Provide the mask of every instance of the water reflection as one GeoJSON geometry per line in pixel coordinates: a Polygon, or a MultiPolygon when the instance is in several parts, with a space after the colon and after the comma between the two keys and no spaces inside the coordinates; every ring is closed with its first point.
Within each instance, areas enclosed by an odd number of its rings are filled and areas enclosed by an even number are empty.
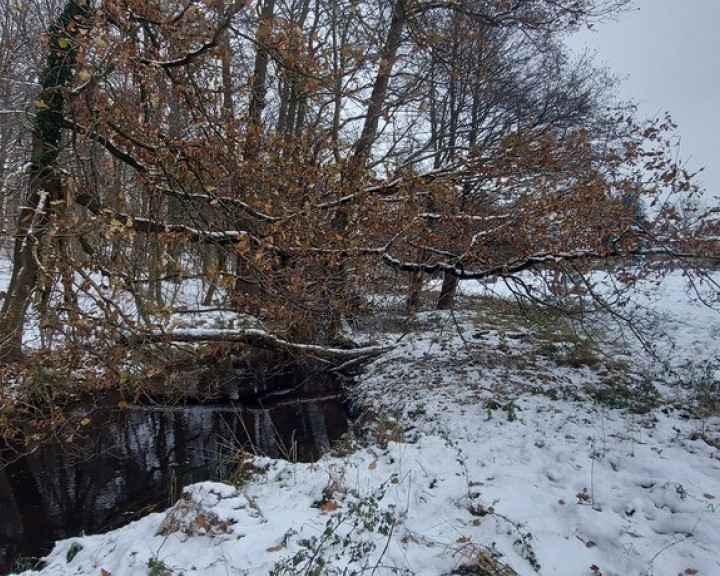
{"type": "Polygon", "coordinates": [[[237,467],[237,453],[240,447],[257,454],[311,461],[347,430],[347,417],[338,393],[319,398],[284,400],[264,409],[235,406],[138,407],[127,410],[113,409],[94,414],[85,434],[74,439],[71,445],[49,444],[23,458],[3,462],[0,472],[0,572],[7,573],[13,557],[20,555],[43,555],[55,540],[85,531],[94,532],[110,529],[128,521],[141,509],[167,503],[170,490],[201,480],[230,478],[237,467]]]}

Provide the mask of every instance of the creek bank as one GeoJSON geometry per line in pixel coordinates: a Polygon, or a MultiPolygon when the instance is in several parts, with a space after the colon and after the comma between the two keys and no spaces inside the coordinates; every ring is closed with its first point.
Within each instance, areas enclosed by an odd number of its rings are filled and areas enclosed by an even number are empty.
{"type": "Polygon", "coordinates": [[[348,407],[345,397],[345,380],[335,375],[277,366],[265,366],[264,375],[226,372],[225,387],[212,395],[185,396],[183,404],[167,405],[129,404],[125,402],[108,402],[98,407],[76,406],[73,419],[86,422],[75,436],[46,442],[26,454],[18,455],[7,450],[2,453],[0,463],[0,574],[8,573],[17,558],[47,554],[56,540],[84,533],[101,532],[116,528],[153,510],[160,510],[173,503],[186,485],[205,480],[223,480],[231,482],[242,467],[246,453],[307,462],[315,461],[349,430],[348,407]]]}

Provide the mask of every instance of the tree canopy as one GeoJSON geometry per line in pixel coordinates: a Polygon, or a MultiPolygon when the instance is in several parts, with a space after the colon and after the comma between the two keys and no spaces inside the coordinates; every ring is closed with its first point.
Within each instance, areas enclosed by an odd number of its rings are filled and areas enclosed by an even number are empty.
{"type": "MultiPolygon", "coordinates": [[[[0,147],[7,174],[3,202],[5,209],[19,179],[25,182],[24,198],[6,233],[14,240],[13,271],[0,314],[0,350],[6,358],[22,358],[22,337],[29,307],[42,311],[46,346],[72,346],[80,358],[92,354],[114,363],[128,341],[215,339],[340,353],[342,320],[358,313],[372,295],[400,289],[406,292],[409,313],[417,309],[422,282],[432,274],[445,277],[440,305],[450,307],[457,280],[507,278],[535,299],[524,274],[542,270],[582,276],[600,264],[632,265],[632,273],[617,276],[629,284],[648,267],[669,269],[673,262],[696,270],[715,261],[714,215],[684,212],[697,190],[677,157],[670,117],[643,122],[612,99],[613,80],[585,57],[571,57],[562,43],[563,36],[625,6],[621,0],[394,0],[261,0],[257,2],[216,0],[69,0],[47,17],[44,59],[37,70],[37,90],[28,93],[29,124],[12,124],[18,135],[0,147]],[[196,310],[215,307],[243,315],[248,324],[214,335],[169,330],[162,320],[188,302],[177,297],[188,285],[204,292],[196,310]]],[[[29,63],[0,54],[4,82],[29,63]]],[[[0,8],[5,21],[18,15],[17,1],[0,8]]],[[[13,48],[12,26],[4,24],[2,42],[13,48]]],[[[590,281],[577,284],[592,292],[590,281]]]]}

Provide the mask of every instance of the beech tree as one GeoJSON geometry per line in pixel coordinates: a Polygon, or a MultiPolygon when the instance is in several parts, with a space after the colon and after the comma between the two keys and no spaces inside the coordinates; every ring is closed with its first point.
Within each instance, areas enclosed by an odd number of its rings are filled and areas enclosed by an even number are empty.
{"type": "Polygon", "coordinates": [[[47,21],[48,13],[58,9],[55,2],[23,2],[8,0],[0,9],[0,185],[2,189],[2,230],[6,232],[17,208],[23,182],[24,170],[29,158],[28,152],[30,139],[27,117],[27,109],[37,95],[38,85],[34,80],[42,58],[42,23],[47,21]]]}
{"type": "MultiPolygon", "coordinates": [[[[570,65],[562,51],[559,35],[623,7],[625,1],[575,0],[463,0],[455,2],[261,0],[255,3],[214,0],[68,0],[46,33],[46,54],[33,107],[27,193],[14,231],[13,273],[0,316],[0,355],[6,359],[22,359],[22,336],[29,307],[44,310],[42,329],[80,358],[116,365],[129,342],[220,340],[302,351],[342,363],[382,351],[371,347],[347,351],[339,331],[341,319],[357,312],[367,294],[386,291],[389,274],[399,273],[411,295],[426,275],[440,274],[451,280],[509,278],[523,286],[522,272],[551,268],[583,275],[600,262],[627,262],[631,256],[659,255],[696,266],[712,256],[712,222],[685,221],[668,197],[693,194],[692,179],[674,159],[671,121],[637,122],[629,111],[598,106],[601,89],[587,64],[570,65]],[[162,321],[176,310],[175,294],[188,284],[204,289],[204,304],[232,311],[243,320],[230,329],[203,333],[167,329],[162,321]],[[649,207],[642,217],[637,209],[640,202],[649,207]]],[[[655,260],[644,259],[627,282],[655,260]]]]}

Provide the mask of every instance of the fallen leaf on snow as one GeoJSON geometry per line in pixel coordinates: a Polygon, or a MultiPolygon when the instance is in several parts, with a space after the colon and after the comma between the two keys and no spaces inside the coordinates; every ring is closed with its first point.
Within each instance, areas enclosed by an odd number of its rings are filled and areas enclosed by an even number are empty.
{"type": "Polygon", "coordinates": [[[337,502],[333,500],[329,500],[329,501],[323,503],[318,506],[319,510],[324,512],[337,510],[340,506],[337,502]]]}

